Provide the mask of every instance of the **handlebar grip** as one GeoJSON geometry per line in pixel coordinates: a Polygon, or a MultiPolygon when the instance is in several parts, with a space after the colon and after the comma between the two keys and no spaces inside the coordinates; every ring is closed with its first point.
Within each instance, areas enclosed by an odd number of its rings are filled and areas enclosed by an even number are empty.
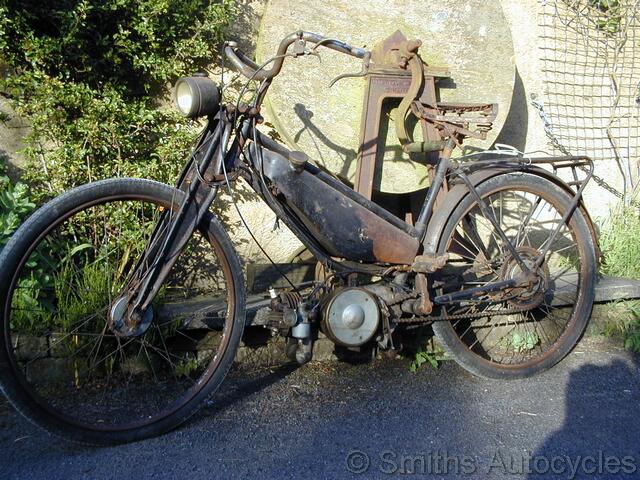
{"type": "Polygon", "coordinates": [[[324,47],[359,58],[364,58],[367,53],[365,49],[353,47],[339,40],[328,38],[318,34],[300,31],[293,33],[282,39],[279,46],[271,68],[267,70],[262,69],[251,60],[242,54],[236,42],[225,42],[224,52],[236,69],[249,78],[260,81],[275,77],[281,70],[288,47],[297,40],[302,39],[316,44],[320,44],[324,47]]]}
{"type": "Polygon", "coordinates": [[[224,49],[224,53],[238,71],[239,71],[245,76],[259,81],[268,78],[269,71],[259,71],[259,66],[254,62],[246,57],[241,53],[239,54],[233,49],[238,47],[235,42],[226,42],[224,49]]]}
{"type": "Polygon", "coordinates": [[[302,32],[302,37],[306,40],[316,44],[321,43],[323,47],[324,47],[352,56],[359,58],[365,58],[366,50],[361,48],[353,47],[344,42],[337,39],[329,38],[322,36],[322,35],[310,32],[302,32]]]}

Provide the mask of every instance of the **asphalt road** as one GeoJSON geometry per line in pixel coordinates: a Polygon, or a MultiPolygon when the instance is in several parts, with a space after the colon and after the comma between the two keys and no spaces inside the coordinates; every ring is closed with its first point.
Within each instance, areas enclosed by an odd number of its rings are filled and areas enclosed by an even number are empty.
{"type": "Polygon", "coordinates": [[[256,381],[223,398],[175,432],[143,442],[111,448],[88,448],[69,444],[37,430],[4,405],[0,410],[0,479],[153,478],[388,478],[392,477],[467,478],[640,478],[640,362],[628,352],[591,340],[583,343],[557,367],[532,379],[504,382],[483,380],[472,377],[451,362],[446,362],[436,371],[427,367],[412,375],[405,360],[379,360],[369,364],[353,365],[341,363],[311,364],[297,370],[281,369],[266,372],[256,381]]]}

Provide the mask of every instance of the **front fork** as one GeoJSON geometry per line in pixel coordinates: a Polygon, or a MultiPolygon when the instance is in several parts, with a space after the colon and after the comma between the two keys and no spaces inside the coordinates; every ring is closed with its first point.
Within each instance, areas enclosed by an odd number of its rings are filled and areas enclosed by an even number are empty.
{"type": "Polygon", "coordinates": [[[170,209],[163,211],[141,256],[125,285],[112,304],[110,311],[110,325],[116,334],[124,336],[140,336],[149,326],[153,319],[151,304],[170,272],[177,259],[198,226],[217,194],[223,162],[227,165],[233,165],[235,159],[237,138],[227,156],[225,153],[233,125],[225,110],[221,110],[214,118],[210,118],[204,133],[195,148],[177,183],[177,188],[185,193],[184,198],[176,210],[170,209]]]}

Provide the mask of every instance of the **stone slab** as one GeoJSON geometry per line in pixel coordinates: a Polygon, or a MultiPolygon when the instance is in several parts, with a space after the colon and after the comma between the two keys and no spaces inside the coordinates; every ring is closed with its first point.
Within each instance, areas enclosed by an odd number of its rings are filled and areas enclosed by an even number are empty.
{"type": "MultiPolygon", "coordinates": [[[[640,281],[632,279],[619,277],[601,276],[596,283],[594,303],[602,303],[620,300],[640,299],[640,281]]],[[[572,297],[573,287],[558,288],[559,296],[554,297],[553,306],[560,307],[571,306],[563,299],[572,297]]]]}
{"type": "MultiPolygon", "coordinates": [[[[453,80],[441,92],[441,100],[452,102],[494,102],[499,104],[500,113],[488,140],[469,144],[484,148],[489,147],[503,125],[510,107],[514,82],[513,50],[511,36],[499,1],[470,0],[463,2],[444,0],[433,2],[414,0],[385,1],[381,0],[341,0],[306,2],[286,0],[271,0],[264,10],[256,52],[260,62],[273,56],[280,39],[300,28],[343,40],[353,45],[369,49],[400,28],[408,38],[421,38],[424,43],[420,53],[429,65],[449,67],[453,80]]],[[[291,148],[305,151],[312,159],[345,179],[353,181],[355,173],[365,81],[361,78],[343,80],[329,90],[328,82],[341,73],[360,71],[360,60],[323,49],[321,62],[313,57],[287,61],[280,76],[276,78],[268,94],[266,115],[291,148]]],[[[381,175],[377,187],[381,191],[398,193],[415,190],[427,184],[426,167],[411,160],[401,152],[394,130],[392,109],[385,118],[387,142],[381,175]]]]}
{"type": "Polygon", "coordinates": [[[599,303],[625,299],[636,299],[640,298],[640,280],[628,279],[628,278],[604,276],[600,278],[596,287],[595,302],[599,303]]]}

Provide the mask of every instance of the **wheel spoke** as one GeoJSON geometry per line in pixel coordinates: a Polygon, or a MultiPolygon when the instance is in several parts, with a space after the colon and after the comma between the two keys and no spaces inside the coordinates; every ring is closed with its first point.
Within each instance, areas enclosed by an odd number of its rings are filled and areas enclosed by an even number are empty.
{"type": "Polygon", "coordinates": [[[459,316],[447,326],[469,351],[495,365],[518,365],[546,358],[547,352],[559,344],[574,315],[580,291],[584,283],[581,273],[584,259],[576,244],[577,236],[573,222],[561,223],[568,202],[558,200],[555,192],[548,193],[543,181],[539,184],[516,188],[504,186],[480,195],[489,208],[488,213],[496,218],[494,228],[473,199],[468,200],[465,212],[449,222],[456,222],[450,229],[450,238],[446,244],[448,251],[462,258],[468,267],[451,262],[442,270],[443,285],[438,294],[455,293],[516,277],[521,268],[512,251],[496,235],[495,229],[500,227],[522,261],[532,266],[543,250],[548,249],[545,260],[535,272],[537,281],[531,284],[488,294],[476,299],[465,299],[463,304],[447,305],[447,312],[459,316]],[[550,244],[551,234],[557,230],[557,234],[550,244]],[[449,281],[452,277],[458,279],[458,283],[449,281]]]}
{"type": "Polygon", "coordinates": [[[31,395],[58,419],[67,422],[70,429],[82,427],[91,430],[125,431],[152,425],[172,412],[197,407],[193,401],[201,390],[210,388],[208,379],[227,373],[218,369],[223,355],[235,355],[239,338],[228,333],[233,324],[229,319],[236,301],[231,269],[226,257],[229,251],[216,237],[220,231],[210,239],[196,231],[174,262],[162,287],[152,302],[152,320],[150,326],[131,335],[118,326],[119,321],[131,322],[135,319],[110,319],[114,299],[127,299],[124,288],[142,278],[149,267],[163,261],[156,253],[167,242],[171,222],[176,218],[167,198],[167,188],[133,183],[121,198],[113,194],[123,182],[115,180],[116,185],[105,198],[83,204],[59,207],[51,217],[51,226],[44,229],[35,247],[16,251],[22,259],[16,272],[5,322],[10,347],[27,395],[31,395]],[[227,312],[215,333],[205,322],[192,322],[224,307],[227,312]],[[181,319],[167,317],[166,312],[197,304],[197,312],[190,312],[181,319]],[[54,374],[42,375],[49,367],[54,374]]]}

